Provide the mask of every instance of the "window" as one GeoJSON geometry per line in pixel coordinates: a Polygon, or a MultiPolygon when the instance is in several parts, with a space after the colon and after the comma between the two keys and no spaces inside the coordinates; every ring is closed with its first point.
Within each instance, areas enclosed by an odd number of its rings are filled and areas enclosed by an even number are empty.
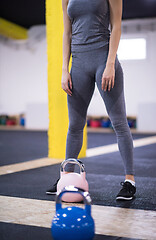
{"type": "Polygon", "coordinates": [[[127,39],[121,39],[119,45],[117,55],[118,53],[118,58],[121,60],[133,60],[146,59],[146,39],[144,38],[129,38],[127,39]]]}

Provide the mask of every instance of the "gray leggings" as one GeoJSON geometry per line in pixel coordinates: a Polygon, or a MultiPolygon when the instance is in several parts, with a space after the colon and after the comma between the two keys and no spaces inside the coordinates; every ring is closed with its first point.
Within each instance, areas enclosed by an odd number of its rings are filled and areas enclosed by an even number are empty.
{"type": "MultiPolygon", "coordinates": [[[[83,52],[72,52],[72,65],[70,73],[72,81],[72,96],[67,95],[68,108],[69,122],[69,126],[67,135],[66,146],[66,159],[71,158],[78,158],[79,153],[81,149],[83,140],[83,129],[85,125],[86,121],[87,110],[93,94],[96,82],[98,89],[103,100],[105,104],[107,112],[111,121],[114,130],[116,134],[119,150],[124,164],[125,174],[134,174],[133,159],[133,141],[129,126],[127,121],[125,104],[124,93],[123,71],[119,61],[117,55],[115,61],[115,81],[114,88],[109,91],[104,92],[101,88],[101,81],[103,72],[105,68],[108,54],[108,45],[103,47],[83,52]]],[[[66,171],[74,171],[74,164],[66,164],[66,171]]],[[[103,111],[101,108],[101,115],[103,115],[103,111]]]]}

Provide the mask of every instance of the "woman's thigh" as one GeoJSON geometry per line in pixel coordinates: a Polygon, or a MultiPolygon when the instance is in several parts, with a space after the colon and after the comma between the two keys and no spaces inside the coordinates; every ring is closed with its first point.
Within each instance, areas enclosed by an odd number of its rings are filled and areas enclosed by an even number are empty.
{"type": "Polygon", "coordinates": [[[102,97],[106,107],[108,113],[112,121],[113,120],[121,120],[125,119],[126,115],[125,103],[124,90],[124,81],[123,70],[121,65],[119,61],[117,56],[116,55],[115,64],[115,79],[114,86],[109,92],[108,90],[106,91],[102,90],[101,85],[102,79],[102,75],[105,68],[105,65],[100,65],[97,67],[96,74],[96,80],[97,86],[101,96],[102,97]]]}
{"type": "Polygon", "coordinates": [[[70,125],[74,125],[77,124],[77,127],[82,127],[82,123],[84,126],[86,119],[87,109],[93,94],[95,86],[95,80],[85,69],[81,64],[76,63],[72,64],[72,65],[70,73],[72,82],[72,96],[67,95],[68,111],[69,117],[69,121],[70,125]]]}

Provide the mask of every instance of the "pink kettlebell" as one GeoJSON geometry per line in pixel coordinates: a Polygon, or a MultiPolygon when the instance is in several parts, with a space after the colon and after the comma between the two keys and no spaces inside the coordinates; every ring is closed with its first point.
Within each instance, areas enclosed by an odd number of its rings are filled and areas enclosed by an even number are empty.
{"type": "MultiPolygon", "coordinates": [[[[57,188],[57,193],[59,193],[64,187],[69,186],[73,186],[84,190],[88,192],[89,190],[89,186],[87,181],[86,178],[85,166],[84,165],[81,161],[77,159],[70,158],[66,160],[65,160],[61,163],[60,172],[60,180],[58,181],[57,188]],[[71,172],[71,173],[66,174],[64,169],[67,163],[70,164],[75,164],[79,165],[80,169],[80,173],[71,172]]],[[[63,194],[62,201],[67,202],[79,202],[83,201],[83,197],[79,194],[69,193],[63,194]]]]}

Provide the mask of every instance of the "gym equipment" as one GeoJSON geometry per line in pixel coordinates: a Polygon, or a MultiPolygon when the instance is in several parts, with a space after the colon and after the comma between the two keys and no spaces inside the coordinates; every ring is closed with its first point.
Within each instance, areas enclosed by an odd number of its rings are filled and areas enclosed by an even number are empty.
{"type": "Polygon", "coordinates": [[[87,122],[87,127],[91,126],[90,125],[90,119],[88,119],[87,122]]]}
{"type": "Polygon", "coordinates": [[[90,122],[90,126],[94,128],[96,128],[101,127],[101,123],[100,119],[91,119],[90,122]]]}
{"type": "Polygon", "coordinates": [[[51,230],[52,235],[54,239],[55,240],[92,240],[94,236],[95,232],[95,226],[94,221],[91,215],[91,199],[89,193],[78,188],[72,186],[68,186],[63,189],[56,197],[56,212],[54,217],[52,221],[51,230]],[[65,208],[62,208],[61,204],[61,200],[62,196],[68,194],[69,192],[76,195],[81,195],[84,201],[85,207],[84,209],[76,206],[69,206],[65,208]]]}
{"type": "Polygon", "coordinates": [[[131,129],[133,126],[133,121],[130,119],[128,119],[128,124],[131,129]]]}
{"type": "Polygon", "coordinates": [[[12,126],[10,125],[16,125],[16,120],[12,118],[6,120],[6,125],[10,126],[8,125],[12,126]]]}
{"type": "Polygon", "coordinates": [[[8,119],[8,115],[0,115],[0,125],[6,125],[6,123],[8,119]]]}
{"type": "Polygon", "coordinates": [[[111,122],[109,118],[103,118],[101,122],[101,126],[105,128],[108,128],[109,127],[111,122]]]}
{"type": "Polygon", "coordinates": [[[25,119],[26,118],[22,117],[20,119],[20,124],[21,126],[25,126],[25,119]]]}
{"type": "MultiPolygon", "coordinates": [[[[76,187],[80,188],[86,191],[89,191],[89,186],[87,181],[86,178],[85,166],[84,165],[80,160],[72,158],[68,158],[70,159],[65,160],[61,163],[60,172],[60,180],[58,181],[57,188],[57,192],[59,193],[63,188],[67,186],[72,185],[76,187]],[[65,168],[66,164],[77,164],[80,168],[80,173],[71,172],[67,174],[65,174],[65,168]]],[[[62,197],[62,200],[65,202],[80,202],[84,199],[83,198],[80,194],[78,194],[69,193],[62,197]]]]}

